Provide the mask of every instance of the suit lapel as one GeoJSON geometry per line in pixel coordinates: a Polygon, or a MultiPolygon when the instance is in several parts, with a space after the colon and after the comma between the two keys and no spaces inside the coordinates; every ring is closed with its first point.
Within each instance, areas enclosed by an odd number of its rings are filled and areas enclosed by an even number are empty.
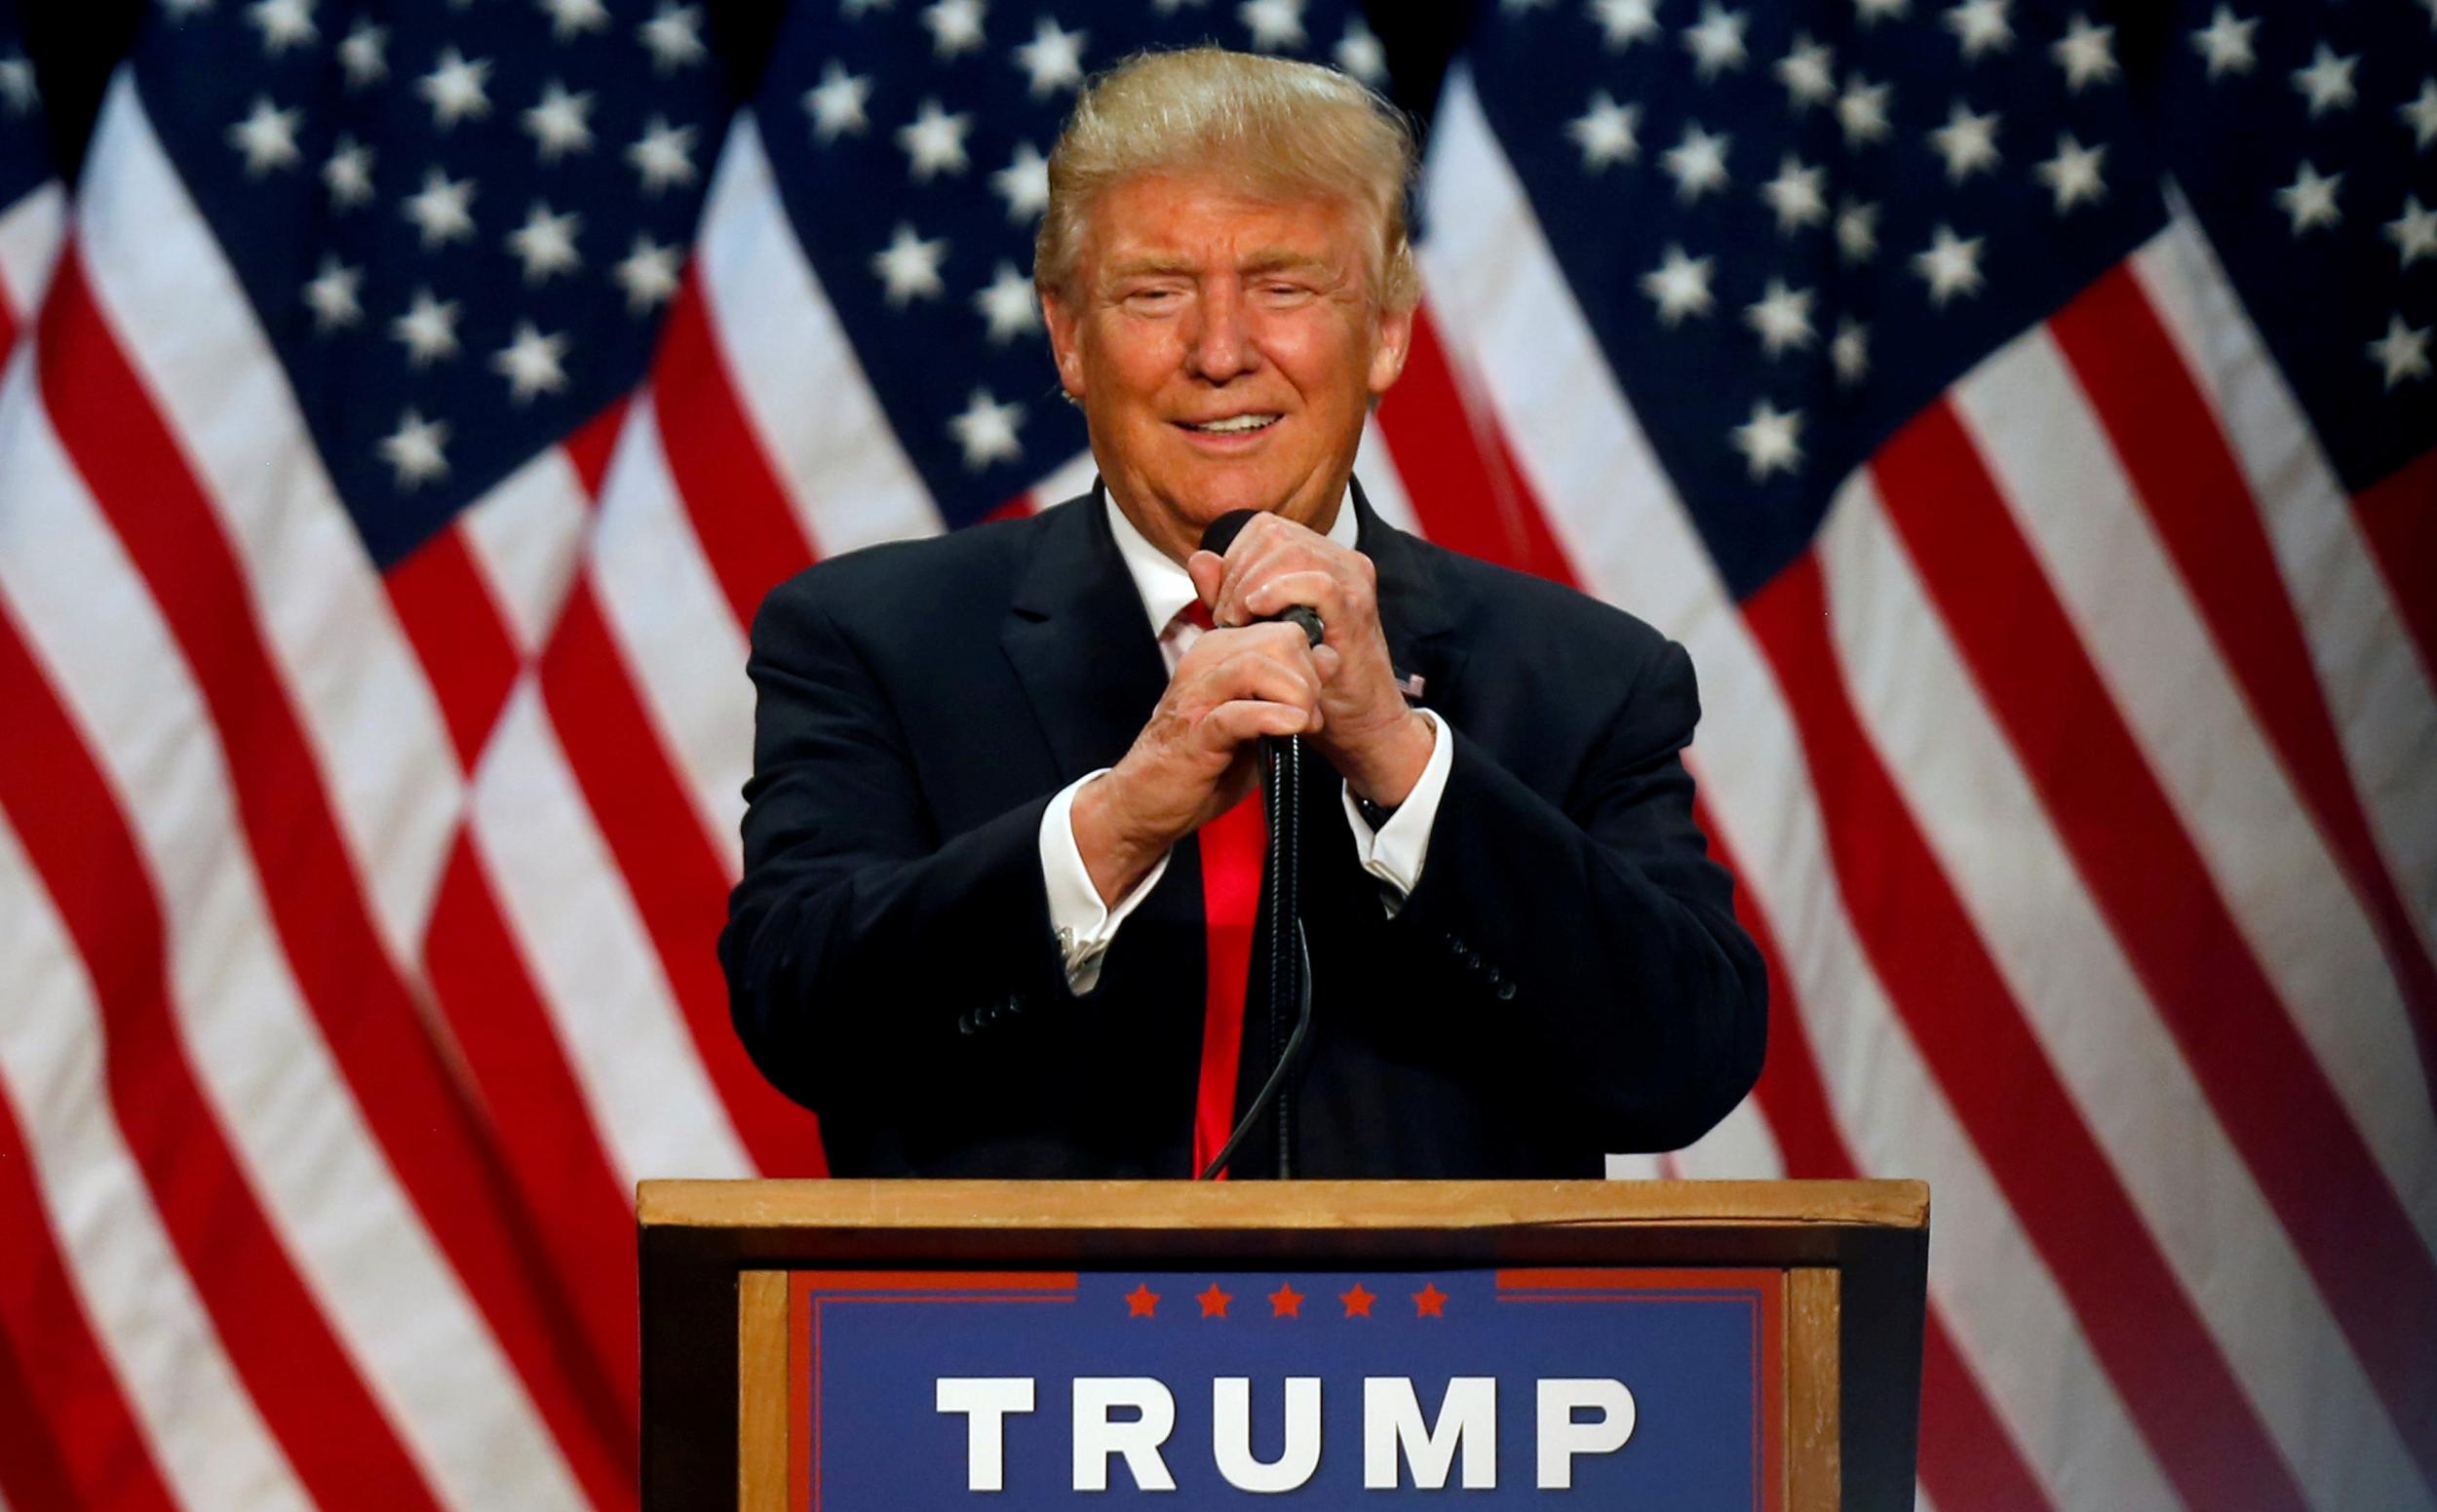
{"type": "Polygon", "coordinates": [[[1033,548],[1001,629],[1001,642],[1056,761],[1060,784],[1116,761],[1127,751],[1166,686],[1166,669],[1134,585],[1108,528],[1099,486],[1091,493],[1054,507],[1040,523],[1033,548]]]}
{"type": "Polygon", "coordinates": [[[1409,701],[1445,713],[1464,661],[1464,650],[1451,636],[1455,617],[1445,587],[1419,541],[1383,522],[1372,508],[1358,481],[1352,487],[1359,526],[1358,549],[1371,558],[1376,570],[1378,610],[1393,667],[1401,679],[1421,678],[1418,696],[1408,694],[1409,701]]]}

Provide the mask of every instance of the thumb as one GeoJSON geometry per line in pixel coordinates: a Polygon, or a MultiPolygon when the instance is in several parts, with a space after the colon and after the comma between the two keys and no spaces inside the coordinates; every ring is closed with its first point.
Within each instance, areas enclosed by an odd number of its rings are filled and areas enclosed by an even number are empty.
{"type": "Polygon", "coordinates": [[[1215,606],[1219,589],[1224,577],[1224,561],[1218,554],[1204,550],[1193,553],[1184,565],[1199,598],[1205,606],[1215,606]]]}

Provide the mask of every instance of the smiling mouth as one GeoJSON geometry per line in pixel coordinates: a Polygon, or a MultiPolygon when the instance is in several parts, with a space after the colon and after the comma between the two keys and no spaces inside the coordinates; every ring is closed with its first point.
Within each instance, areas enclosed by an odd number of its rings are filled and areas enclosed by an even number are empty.
{"type": "Polygon", "coordinates": [[[1218,436],[1236,436],[1254,434],[1268,428],[1282,419],[1282,415],[1275,413],[1256,413],[1233,416],[1209,422],[1178,421],[1182,428],[1200,434],[1218,436]]]}

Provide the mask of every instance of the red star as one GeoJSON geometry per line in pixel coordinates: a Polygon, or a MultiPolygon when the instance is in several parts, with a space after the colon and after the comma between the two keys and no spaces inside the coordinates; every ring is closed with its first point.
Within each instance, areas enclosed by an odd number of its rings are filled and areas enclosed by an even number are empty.
{"type": "Polygon", "coordinates": [[[1138,1287],[1124,1297],[1129,1308],[1129,1317],[1154,1317],[1159,1296],[1149,1290],[1146,1283],[1138,1283],[1138,1287]]]}
{"type": "Polygon", "coordinates": [[[1434,1283],[1427,1283],[1422,1291],[1412,1295],[1416,1306],[1416,1317],[1444,1318],[1443,1307],[1448,1297],[1436,1288],[1434,1283]]]}
{"type": "Polygon", "coordinates": [[[1346,1317],[1360,1316],[1367,1318],[1371,1316],[1371,1306],[1375,1298],[1358,1282],[1351,1290],[1339,1296],[1344,1305],[1346,1317]]]}
{"type": "Polygon", "coordinates": [[[1222,1292],[1217,1283],[1213,1282],[1207,1290],[1196,1298],[1201,1306],[1201,1317],[1225,1317],[1227,1305],[1232,1299],[1230,1295],[1222,1292]]]}
{"type": "Polygon", "coordinates": [[[1273,1310],[1273,1317],[1299,1317],[1299,1306],[1304,1297],[1293,1290],[1290,1284],[1282,1283],[1280,1290],[1267,1296],[1273,1310]]]}

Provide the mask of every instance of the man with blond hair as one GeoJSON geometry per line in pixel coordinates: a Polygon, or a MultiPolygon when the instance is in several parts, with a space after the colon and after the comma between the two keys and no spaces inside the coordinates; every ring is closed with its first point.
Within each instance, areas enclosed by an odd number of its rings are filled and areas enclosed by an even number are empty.
{"type": "Polygon", "coordinates": [[[1269,1111],[1229,1175],[1596,1177],[1606,1151],[1669,1148],[1697,1138],[1750,1090],[1764,1044],[1764,975],[1691,816],[1692,786],[1680,758],[1699,714],[1688,658],[1650,627],[1578,594],[1456,556],[1385,525],[1351,479],[1365,416],[1402,370],[1417,295],[1405,212],[1414,148],[1404,120],[1357,83],[1311,65],[1199,48],[1132,59],[1086,90],[1054,154],[1034,273],[1063,391],[1083,409],[1101,485],[1040,516],[827,561],[773,591],[753,630],[759,715],[742,881],[721,945],[738,1030],[767,1076],[821,1115],[833,1170],[864,1175],[1185,1176],[1204,1163],[1288,1051],[1277,1016],[1242,1011],[1249,960],[1259,958],[1257,743],[1296,736],[1306,750],[1300,888],[1313,1024],[1281,1081],[1293,1121],[1269,1111]],[[1257,511],[1222,556],[1198,549],[1213,520],[1257,511]],[[1274,617],[1296,605],[1317,612],[1322,639],[1274,617]]]}

